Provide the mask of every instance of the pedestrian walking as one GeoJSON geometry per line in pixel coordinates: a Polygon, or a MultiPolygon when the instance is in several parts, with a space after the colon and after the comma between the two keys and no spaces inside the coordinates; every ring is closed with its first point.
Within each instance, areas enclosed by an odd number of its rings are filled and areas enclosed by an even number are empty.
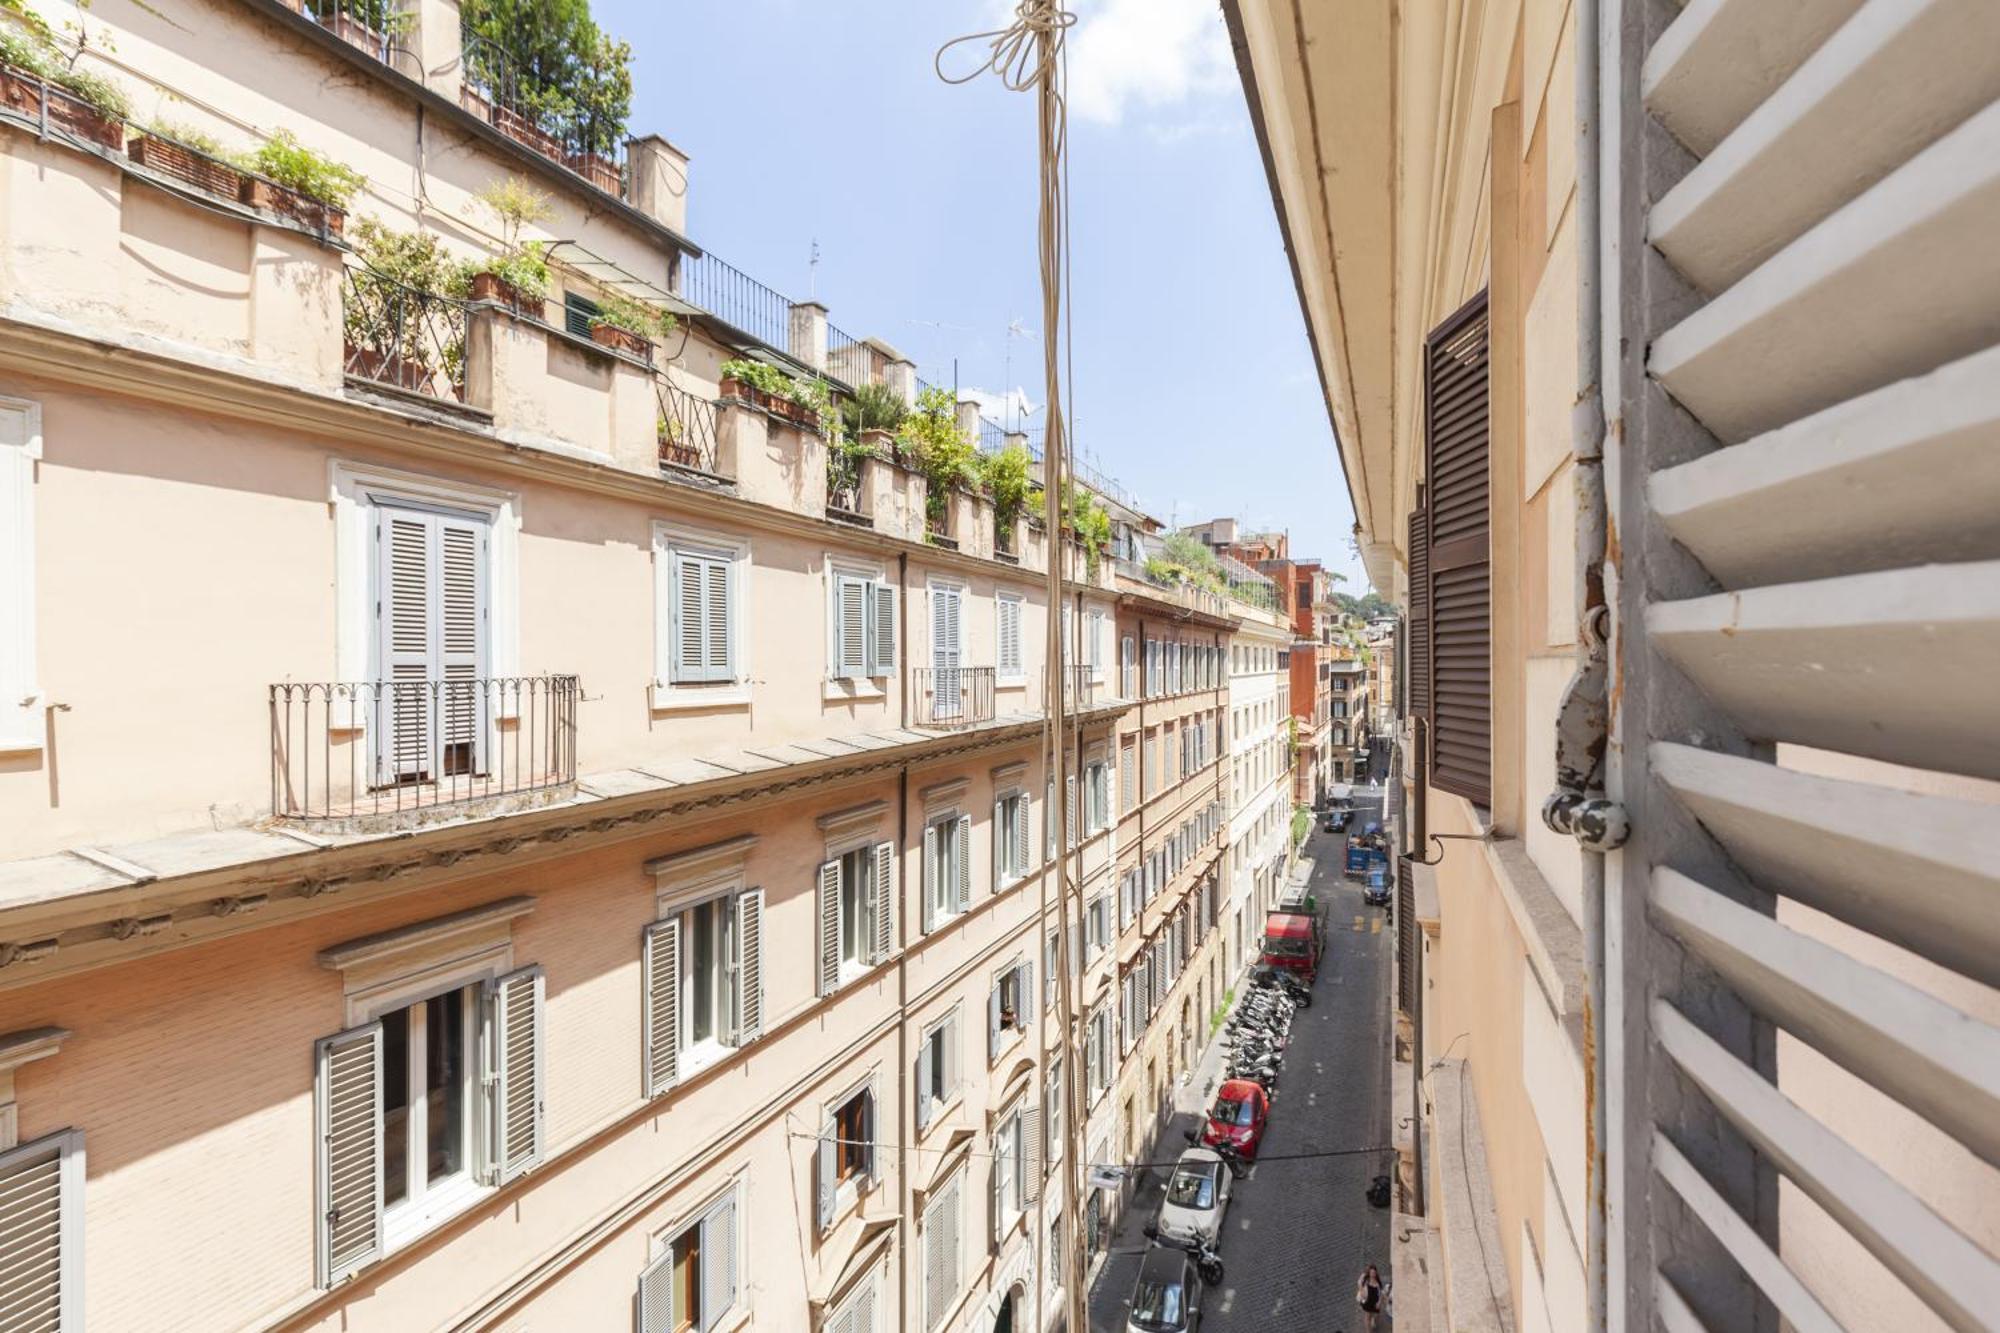
{"type": "Polygon", "coordinates": [[[1357,1282],[1356,1301],[1363,1314],[1363,1328],[1371,1333],[1377,1329],[1379,1316],[1383,1309],[1386,1289],[1376,1265],[1370,1263],[1357,1282]]]}

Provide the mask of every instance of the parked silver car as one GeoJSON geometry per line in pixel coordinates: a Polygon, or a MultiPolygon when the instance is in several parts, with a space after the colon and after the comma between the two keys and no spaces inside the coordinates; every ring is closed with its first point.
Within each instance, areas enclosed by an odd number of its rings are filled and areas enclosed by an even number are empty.
{"type": "Polygon", "coordinates": [[[1156,1224],[1163,1233],[1189,1239],[1200,1238],[1219,1248],[1221,1227],[1230,1197],[1232,1173],[1219,1155],[1210,1148],[1194,1147],[1183,1152],[1170,1176],[1156,1224]]]}

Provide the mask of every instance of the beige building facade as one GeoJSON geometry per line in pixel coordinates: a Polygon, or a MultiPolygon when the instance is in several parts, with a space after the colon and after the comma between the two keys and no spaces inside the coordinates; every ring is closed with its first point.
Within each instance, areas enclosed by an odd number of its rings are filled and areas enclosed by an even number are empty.
{"type": "Polygon", "coordinates": [[[1967,944],[1990,934],[1994,868],[1991,661],[1995,499],[1994,364],[1991,162],[2000,85],[1992,14],[1977,5],[1672,5],[1617,0],[1298,7],[1234,0],[1224,5],[1312,340],[1371,579],[1403,608],[1398,721],[1402,816],[1398,1071],[1403,1158],[1396,1253],[1397,1325],[1446,1329],[1990,1328],[2000,1299],[1994,968],[1967,944]]]}
{"type": "Polygon", "coordinates": [[[1108,1212],[1066,1213],[1067,1125],[1106,1163],[1151,1140],[1118,1117],[1180,1072],[1217,1001],[1230,610],[1133,599],[1104,559],[967,489],[928,504],[923,476],[886,455],[840,469],[821,419],[721,373],[744,356],[843,394],[875,382],[917,399],[916,370],[884,343],[847,338],[814,303],[732,301],[686,229],[687,161],[657,136],[629,142],[622,172],[564,159],[484,102],[459,51],[457,6],[426,0],[389,49],[279,4],[187,1],[100,17],[87,66],[126,85],[136,122],[171,118],[241,147],[281,126],[361,175],[345,235],[370,218],[479,265],[524,239],[548,242],[549,293],[391,291],[308,200],[233,192],[221,170],[111,145],[55,90],[50,131],[11,101],[0,112],[0,643],[0,1182],[11,1296],[48,1328],[523,1328],[966,1330],[1059,1324],[1066,1256],[1108,1212]],[[672,332],[621,341],[592,318],[623,296],[675,312],[672,332]],[[510,237],[481,194],[510,179],[546,194],[550,215],[510,237]],[[1064,667],[1048,668],[1048,562],[1061,562],[1064,667]],[[1157,953],[1162,978],[1144,1013],[1119,1003],[1132,966],[1157,953]],[[1071,766],[1051,772],[1048,718],[1055,691],[1068,699],[1071,766]],[[1058,855],[1081,890],[1066,916],[1052,894],[1058,855]],[[1120,883],[1149,864],[1152,888],[1120,915],[1120,883]],[[1061,1022],[1063,968],[1076,970],[1074,1029],[1061,1022]]]}

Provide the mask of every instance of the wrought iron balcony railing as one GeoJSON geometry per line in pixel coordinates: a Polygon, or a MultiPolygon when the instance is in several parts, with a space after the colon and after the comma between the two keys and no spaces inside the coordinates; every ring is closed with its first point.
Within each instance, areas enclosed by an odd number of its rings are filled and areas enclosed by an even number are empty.
{"type": "Polygon", "coordinates": [[[912,726],[954,729],[992,721],[995,715],[995,695],[996,675],[994,667],[939,667],[912,669],[912,726]]]}
{"type": "Polygon", "coordinates": [[[560,793],[576,781],[576,676],[552,676],[275,684],[269,687],[273,815],[288,819],[393,826],[412,817],[436,817],[475,802],[560,793]]]}
{"type": "Polygon", "coordinates": [[[410,13],[391,0],[284,0],[290,7],[358,49],[409,77],[422,79],[422,64],[409,43],[410,13]]]}
{"type": "Polygon", "coordinates": [[[553,94],[524,68],[511,51],[472,31],[469,25],[463,28],[461,105],[510,138],[569,168],[589,183],[614,196],[624,196],[626,127],[569,98],[553,94]]]}
{"type": "Polygon", "coordinates": [[[680,388],[663,375],[655,375],[658,416],[657,424],[660,462],[663,467],[687,469],[715,476],[723,475],[719,453],[716,404],[680,388]]]}
{"type": "Polygon", "coordinates": [[[346,270],[343,291],[344,372],[351,377],[434,398],[463,401],[465,397],[465,360],[468,305],[456,299],[411,288],[370,269],[351,266],[346,270]]]}

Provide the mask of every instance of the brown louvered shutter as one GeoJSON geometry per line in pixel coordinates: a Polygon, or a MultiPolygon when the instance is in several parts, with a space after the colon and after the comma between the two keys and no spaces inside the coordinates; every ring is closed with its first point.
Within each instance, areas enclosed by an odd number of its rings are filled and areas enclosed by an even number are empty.
{"type": "Polygon", "coordinates": [[[1397,985],[1398,1007],[1405,1014],[1414,1015],[1416,999],[1415,982],[1416,936],[1417,928],[1414,918],[1414,898],[1412,864],[1407,856],[1397,859],[1396,875],[1395,923],[1397,938],[1397,985]]]}
{"type": "Polygon", "coordinates": [[[1483,292],[1430,334],[1425,348],[1428,599],[1432,784],[1486,806],[1491,804],[1491,628],[1489,474],[1488,321],[1486,296],[1483,292]]]}
{"type": "Polygon", "coordinates": [[[1421,481],[1417,486],[1416,507],[1409,516],[1408,561],[1410,592],[1410,610],[1408,623],[1407,710],[1409,716],[1429,718],[1431,707],[1429,523],[1426,510],[1427,488],[1421,481]]]}

